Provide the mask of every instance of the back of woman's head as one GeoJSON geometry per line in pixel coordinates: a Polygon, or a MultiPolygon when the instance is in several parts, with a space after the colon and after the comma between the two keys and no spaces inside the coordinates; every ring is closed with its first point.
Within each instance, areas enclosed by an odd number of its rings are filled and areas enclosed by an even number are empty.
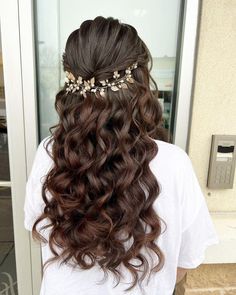
{"type": "Polygon", "coordinates": [[[161,232],[161,221],[154,209],[153,204],[160,192],[159,184],[149,167],[150,162],[158,153],[158,146],[152,138],[167,140],[162,124],[162,112],[156,96],[157,91],[155,82],[151,79],[149,66],[152,62],[149,51],[132,26],[124,24],[113,18],[96,17],[95,19],[83,22],[80,28],[71,33],[67,41],[63,61],[64,68],[74,80],[93,81],[95,90],[84,92],[78,87],[69,92],[67,83],[57,94],[55,104],[59,117],[59,124],[50,128],[52,134],[50,155],[55,163],[47,174],[43,187],[42,193],[45,204],[44,212],[33,226],[34,237],[43,240],[35,226],[46,217],[50,222],[49,246],[55,255],[55,259],[62,258],[64,262],[72,261],[84,269],[88,269],[98,263],[106,273],[110,271],[120,278],[119,265],[123,263],[133,276],[134,282],[128,290],[144,279],[148,272],[148,261],[141,252],[141,248],[150,249],[157,256],[158,262],[152,271],[158,271],[163,265],[164,257],[156,242],[161,232]],[[124,78],[122,87],[107,87],[116,72],[121,77],[126,77],[127,69],[134,64],[138,65],[132,69],[131,81],[124,78]],[[127,249],[125,241],[131,239],[131,246],[127,249]],[[141,264],[136,266],[132,263],[136,258],[141,264]],[[143,266],[143,275],[139,277],[138,272],[143,266]],[[106,88],[100,81],[106,81],[106,88]],[[150,90],[150,81],[154,89],[150,90]],[[56,250],[60,247],[60,253],[56,250]]]}

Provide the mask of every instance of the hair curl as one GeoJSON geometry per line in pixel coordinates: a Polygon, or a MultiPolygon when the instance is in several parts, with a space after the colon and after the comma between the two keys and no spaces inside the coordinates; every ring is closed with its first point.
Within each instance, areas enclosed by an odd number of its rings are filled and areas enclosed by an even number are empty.
{"type": "Polygon", "coordinates": [[[159,262],[151,271],[156,272],[162,268],[165,256],[155,242],[161,233],[161,220],[152,206],[160,192],[159,184],[149,167],[150,162],[158,153],[158,146],[152,138],[168,141],[166,131],[162,125],[162,111],[157,98],[157,86],[150,74],[152,59],[148,49],[133,27],[110,17],[106,19],[100,16],[92,20],[84,21],[79,29],[72,32],[67,41],[63,61],[64,70],[70,72],[76,77],[81,76],[86,79],[104,80],[110,78],[115,70],[122,71],[133,63],[138,61],[138,67],[132,71],[135,82],[126,89],[115,92],[108,89],[107,97],[96,97],[94,93],[87,93],[86,99],[78,92],[66,94],[65,86],[56,94],[55,108],[59,116],[59,123],[49,128],[52,137],[48,144],[52,143],[50,155],[53,159],[54,165],[47,174],[42,189],[42,195],[45,205],[43,214],[38,218],[33,227],[33,237],[41,241],[44,239],[36,227],[43,219],[48,219],[51,229],[48,243],[55,256],[52,260],[61,259],[66,263],[73,259],[76,264],[84,269],[89,269],[98,263],[106,274],[110,271],[120,280],[121,274],[117,268],[122,263],[132,274],[134,281],[127,291],[144,279],[148,272],[148,261],[140,251],[142,247],[152,250],[157,256],[159,262]],[[130,238],[134,240],[129,249],[125,249],[125,241],[130,238]],[[130,261],[137,258],[141,264],[137,267],[130,261]],[[139,278],[138,272],[143,265],[143,275],[139,278]],[[121,238],[121,233],[127,235],[126,239],[121,238]],[[56,246],[61,249],[61,254],[56,250],[56,246]],[[86,257],[90,259],[90,263],[86,262],[86,257]],[[52,197],[47,196],[47,190],[52,197]]]}

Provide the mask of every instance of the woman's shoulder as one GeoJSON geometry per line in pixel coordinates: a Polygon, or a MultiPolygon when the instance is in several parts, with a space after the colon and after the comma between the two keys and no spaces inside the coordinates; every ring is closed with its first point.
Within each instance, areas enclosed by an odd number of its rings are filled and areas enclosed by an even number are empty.
{"type": "Polygon", "coordinates": [[[46,146],[49,145],[51,148],[51,144],[53,140],[53,139],[52,135],[48,135],[50,136],[47,136],[40,141],[38,147],[39,149],[46,150],[46,146]]]}
{"type": "Polygon", "coordinates": [[[50,135],[44,138],[40,141],[38,147],[37,146],[36,156],[37,154],[39,159],[42,158],[48,157],[51,158],[50,155],[51,155],[52,147],[53,137],[50,135]]]}
{"type": "Polygon", "coordinates": [[[52,136],[48,136],[46,137],[40,141],[35,154],[33,166],[32,171],[36,174],[41,175],[39,174],[43,173],[51,167],[53,161],[51,152],[52,148],[52,136]]]}
{"type": "Polygon", "coordinates": [[[158,139],[154,139],[158,147],[158,152],[156,158],[160,160],[162,159],[166,161],[166,162],[170,162],[175,163],[173,162],[178,162],[183,164],[183,161],[188,161],[190,160],[189,156],[185,150],[181,147],[175,144],[168,142],[163,141],[158,139]]]}
{"type": "Polygon", "coordinates": [[[158,147],[158,151],[155,157],[150,161],[150,167],[155,176],[162,181],[167,184],[171,182],[172,183],[178,183],[178,187],[182,186],[182,184],[185,180],[187,176],[191,174],[194,169],[190,158],[186,151],[181,147],[171,143],[160,140],[155,140],[158,147]]]}

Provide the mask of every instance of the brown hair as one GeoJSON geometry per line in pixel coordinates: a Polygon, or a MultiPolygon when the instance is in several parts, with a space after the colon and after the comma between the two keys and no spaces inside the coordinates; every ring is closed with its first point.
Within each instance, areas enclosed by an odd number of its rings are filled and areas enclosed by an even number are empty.
{"type": "Polygon", "coordinates": [[[156,155],[158,151],[157,143],[151,138],[159,139],[167,141],[167,134],[162,126],[162,111],[157,98],[157,86],[150,74],[152,59],[148,49],[137,33],[136,29],[130,25],[122,23],[112,17],[106,18],[100,16],[92,20],[85,20],[79,28],[71,33],[67,41],[63,61],[64,70],[72,73],[74,77],[82,76],[85,80],[95,76],[95,81],[110,79],[116,70],[121,72],[137,61],[138,67],[132,71],[135,83],[128,84],[128,89],[121,89],[115,92],[108,88],[106,98],[87,92],[86,98],[78,92],[66,94],[66,85],[56,95],[55,107],[59,117],[58,124],[50,128],[52,146],[51,155],[54,165],[47,174],[42,189],[42,196],[45,203],[44,212],[33,225],[33,237],[42,241],[43,237],[35,226],[46,217],[51,222],[46,226],[52,228],[49,237],[49,246],[55,256],[53,260],[62,258],[65,263],[73,259],[77,265],[84,269],[89,269],[97,262],[105,272],[110,271],[120,280],[120,273],[117,267],[122,263],[133,275],[133,283],[127,290],[132,289],[136,284],[144,279],[148,272],[148,261],[140,251],[142,247],[149,249],[158,257],[158,263],[151,271],[156,272],[162,268],[165,256],[155,242],[161,234],[161,220],[152,206],[160,192],[159,184],[149,167],[149,163],[156,155]],[[126,250],[124,242],[130,238],[134,238],[130,248],[126,250]],[[137,259],[142,264],[135,266],[131,259],[137,259]],[[142,276],[137,275],[142,265],[144,269],[142,276]],[[60,254],[56,251],[55,244],[62,250],[60,254]],[[125,241],[121,237],[122,232],[128,237],[125,241]],[[86,256],[90,258],[91,264],[85,261],[86,256]],[[51,197],[46,194],[47,190],[51,197]]]}

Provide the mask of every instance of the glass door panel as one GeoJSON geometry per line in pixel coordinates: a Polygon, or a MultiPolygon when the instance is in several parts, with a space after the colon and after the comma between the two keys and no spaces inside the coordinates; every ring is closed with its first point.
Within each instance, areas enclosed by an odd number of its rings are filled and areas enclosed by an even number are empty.
{"type": "Polygon", "coordinates": [[[159,100],[164,112],[164,123],[166,128],[172,133],[173,127],[170,122],[174,122],[176,93],[175,89],[176,77],[176,62],[179,57],[176,53],[178,50],[177,45],[180,33],[179,26],[181,24],[182,6],[182,0],[152,0],[148,1],[138,0],[133,0],[129,1],[121,0],[117,2],[106,0],[100,1],[92,0],[86,3],[86,9],[80,9],[85,6],[83,1],[75,0],[34,0],[36,44],[38,95],[40,139],[47,137],[49,127],[57,122],[57,118],[54,109],[55,94],[64,83],[64,75],[61,63],[61,57],[64,50],[66,39],[71,32],[79,27],[82,22],[87,19],[92,19],[99,15],[107,17],[112,16],[132,25],[136,28],[140,36],[148,46],[153,57],[153,66],[152,75],[157,83],[159,91],[159,100]]]}
{"type": "MultiPolygon", "coordinates": [[[[8,142],[7,129],[7,123],[5,101],[5,99],[3,69],[2,53],[1,46],[1,41],[0,44],[0,294],[17,295],[17,285],[16,272],[15,251],[13,227],[12,205],[9,164],[8,142]]],[[[0,33],[1,36],[1,30],[0,33]]]]}

